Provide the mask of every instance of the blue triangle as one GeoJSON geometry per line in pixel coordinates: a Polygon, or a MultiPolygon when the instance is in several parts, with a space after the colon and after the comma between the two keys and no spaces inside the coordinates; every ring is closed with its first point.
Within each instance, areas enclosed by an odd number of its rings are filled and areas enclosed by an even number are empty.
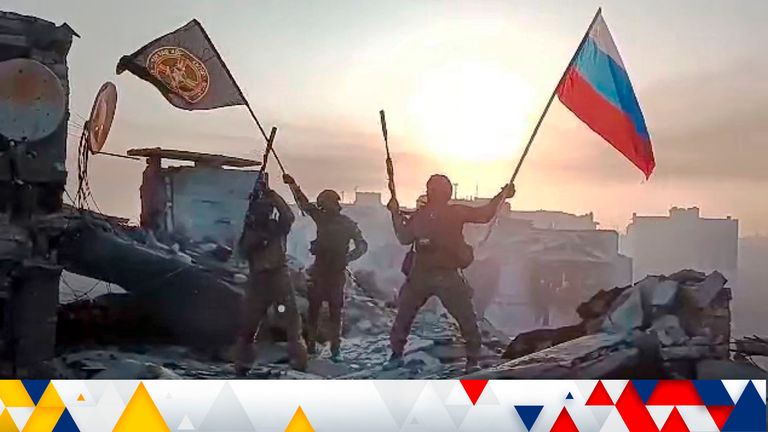
{"type": "Polygon", "coordinates": [[[22,382],[27,392],[35,405],[38,403],[48,385],[50,381],[48,380],[23,380],[22,382]]]}
{"type": "Polygon", "coordinates": [[[748,431],[764,431],[767,429],[766,414],[766,404],[762,399],[751,380],[739,399],[725,424],[721,432],[748,431]]]}
{"type": "Polygon", "coordinates": [[[658,382],[658,380],[631,380],[632,383],[641,399],[644,404],[646,405],[658,382]]]}
{"type": "Polygon", "coordinates": [[[543,408],[543,405],[515,405],[514,407],[519,416],[523,422],[527,430],[530,431],[533,426],[538,418],[543,408]]]}
{"type": "Polygon", "coordinates": [[[734,404],[734,403],[728,392],[720,380],[695,380],[693,383],[705,406],[729,406],[734,404]]]}
{"type": "Polygon", "coordinates": [[[566,400],[570,400],[574,399],[571,393],[569,392],[566,397],[566,400]]]}
{"type": "Polygon", "coordinates": [[[80,431],[74,420],[71,415],[66,408],[63,413],[59,419],[52,432],[80,432],[80,431]]]}

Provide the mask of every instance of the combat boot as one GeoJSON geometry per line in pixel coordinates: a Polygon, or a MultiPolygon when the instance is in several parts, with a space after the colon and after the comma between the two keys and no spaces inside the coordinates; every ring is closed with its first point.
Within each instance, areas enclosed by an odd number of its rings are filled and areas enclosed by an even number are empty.
{"type": "Polygon", "coordinates": [[[393,352],[390,357],[387,363],[386,362],[382,368],[385,372],[386,371],[397,369],[404,365],[403,354],[401,353],[397,353],[393,352]]]}
{"type": "Polygon", "coordinates": [[[480,368],[478,364],[478,360],[476,358],[472,357],[468,357],[466,361],[466,363],[465,370],[466,374],[471,374],[480,371],[480,368]]]}

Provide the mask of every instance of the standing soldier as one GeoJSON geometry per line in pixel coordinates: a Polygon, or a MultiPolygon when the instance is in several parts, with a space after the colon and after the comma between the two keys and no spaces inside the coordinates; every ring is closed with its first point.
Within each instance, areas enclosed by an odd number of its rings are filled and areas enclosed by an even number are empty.
{"type": "Polygon", "coordinates": [[[309,302],[307,333],[308,352],[313,355],[316,351],[316,342],[320,309],[324,301],[328,303],[331,326],[331,360],[337,362],[341,360],[340,351],[340,340],[342,313],[347,264],[361,257],[367,250],[368,246],[355,222],[345,215],[341,214],[340,197],[335,191],[326,189],[318,195],[316,205],[310,202],[291,176],[286,174],[283,181],[290,187],[300,209],[312,218],[317,228],[316,240],[312,241],[310,251],[315,257],[314,263],[308,272],[309,276],[308,290],[309,302]],[[350,242],[354,242],[354,249],[350,250],[350,242]]]}
{"type": "Polygon", "coordinates": [[[247,375],[254,360],[253,340],[270,307],[274,305],[285,320],[287,328],[288,349],[292,367],[298,370],[305,370],[307,361],[306,349],[300,339],[301,321],[286,261],[286,240],[295,217],[282,197],[267,186],[266,182],[259,183],[252,194],[239,243],[239,252],[247,257],[250,271],[249,283],[246,291],[243,321],[243,329],[238,340],[236,371],[239,375],[247,375]],[[273,217],[276,209],[277,217],[273,217]]]}
{"type": "Polygon", "coordinates": [[[473,261],[473,249],[464,241],[462,229],[465,223],[487,223],[491,221],[501,201],[514,195],[513,185],[496,195],[489,203],[482,207],[472,207],[461,205],[451,205],[449,201],[452,195],[452,183],[445,175],[432,175],[427,183],[427,203],[407,219],[400,211],[396,198],[392,197],[387,206],[391,213],[396,236],[403,245],[412,245],[414,253],[411,265],[406,266],[408,271],[407,280],[398,298],[398,312],[390,334],[392,354],[385,368],[390,369],[402,366],[404,348],[413,322],[420,308],[433,296],[437,296],[447,310],[457,321],[466,343],[467,367],[468,373],[477,369],[481,340],[472,303],[472,291],[458,270],[468,267],[473,261]]]}

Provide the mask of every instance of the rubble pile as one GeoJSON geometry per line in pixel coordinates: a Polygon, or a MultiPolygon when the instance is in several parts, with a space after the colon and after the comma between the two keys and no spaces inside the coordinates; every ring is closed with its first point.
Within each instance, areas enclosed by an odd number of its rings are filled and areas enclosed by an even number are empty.
{"type": "Polygon", "coordinates": [[[508,346],[503,356],[508,362],[479,372],[471,376],[493,379],[506,378],[624,378],[663,377],[685,379],[716,378],[713,364],[734,363],[730,358],[730,289],[725,287],[726,279],[717,271],[707,275],[691,270],[684,270],[668,276],[649,276],[634,285],[600,292],[579,306],[577,312],[583,321],[577,325],[556,329],[537,330],[518,335],[508,346]]]}

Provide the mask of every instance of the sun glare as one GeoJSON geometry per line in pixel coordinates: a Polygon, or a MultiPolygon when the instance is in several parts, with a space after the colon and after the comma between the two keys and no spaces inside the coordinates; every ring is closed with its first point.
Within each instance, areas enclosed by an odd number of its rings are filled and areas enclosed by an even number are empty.
{"type": "Polygon", "coordinates": [[[480,161],[508,158],[516,154],[526,133],[525,120],[531,104],[533,91],[527,83],[511,72],[490,65],[478,64],[460,64],[433,69],[424,74],[422,84],[410,100],[411,118],[415,121],[414,128],[422,144],[434,155],[441,158],[480,161]]]}

